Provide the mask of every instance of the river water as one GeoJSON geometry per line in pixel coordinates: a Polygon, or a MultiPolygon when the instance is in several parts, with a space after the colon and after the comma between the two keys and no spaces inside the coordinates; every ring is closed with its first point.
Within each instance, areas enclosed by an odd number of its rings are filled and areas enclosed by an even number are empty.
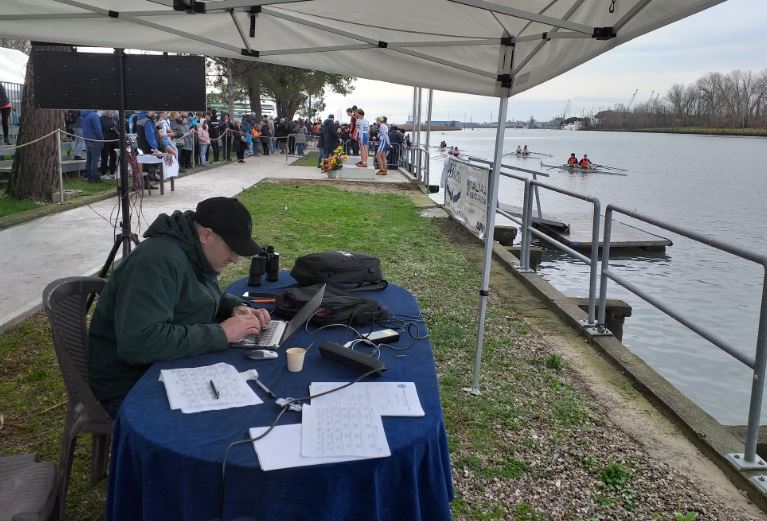
{"type": "MultiPolygon", "coordinates": [[[[507,129],[504,144],[506,154],[525,144],[530,150],[554,154],[553,158],[543,157],[545,163],[561,164],[571,153],[586,154],[594,162],[628,169],[628,176],[570,174],[560,170],[541,170],[551,175],[544,183],[600,198],[603,209],[609,202],[762,254],[767,254],[767,167],[767,139],[761,138],[612,132],[507,129]]],[[[763,271],[760,266],[663,230],[618,215],[617,219],[671,239],[674,244],[663,253],[611,254],[611,269],[745,353],[755,354],[763,271]]],[[[745,425],[753,371],[611,280],[607,297],[621,299],[633,305],[633,315],[626,319],[623,343],[698,405],[724,425],[745,425]]],[[[589,267],[556,249],[545,247],[540,274],[567,296],[587,297],[589,267]]],[[[462,154],[493,159],[495,131],[490,128],[431,134],[432,146],[444,139],[449,146],[458,146],[462,154]]],[[[540,189],[542,210],[558,216],[591,214],[590,204],[540,189]]],[[[499,189],[499,201],[522,207],[522,183],[503,177],[499,189]]],[[[540,159],[511,156],[504,157],[504,164],[540,170],[540,159]]],[[[438,181],[443,159],[432,158],[432,184],[438,181]]],[[[762,424],[767,423],[767,402],[762,408],[762,424]]],[[[442,201],[441,193],[434,198],[442,201]]]]}

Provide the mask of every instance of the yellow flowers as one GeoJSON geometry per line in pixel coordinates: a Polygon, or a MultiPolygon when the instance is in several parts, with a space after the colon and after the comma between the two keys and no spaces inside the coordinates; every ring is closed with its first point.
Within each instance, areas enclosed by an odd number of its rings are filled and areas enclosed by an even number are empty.
{"type": "Polygon", "coordinates": [[[322,160],[322,171],[332,170],[336,170],[342,168],[343,162],[349,159],[348,156],[344,155],[342,146],[338,146],[334,151],[333,154],[327,157],[322,160]]]}

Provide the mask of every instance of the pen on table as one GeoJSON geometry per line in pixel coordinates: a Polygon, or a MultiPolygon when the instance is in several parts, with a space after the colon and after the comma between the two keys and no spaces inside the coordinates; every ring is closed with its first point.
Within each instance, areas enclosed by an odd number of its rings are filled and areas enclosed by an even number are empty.
{"type": "Polygon", "coordinates": [[[255,382],[264,392],[266,392],[269,397],[273,399],[277,399],[277,396],[268,388],[257,378],[256,377],[255,382]]]}
{"type": "Polygon", "coordinates": [[[214,394],[216,399],[220,399],[220,394],[215,385],[212,379],[211,381],[210,379],[209,383],[212,390],[214,394]]]}

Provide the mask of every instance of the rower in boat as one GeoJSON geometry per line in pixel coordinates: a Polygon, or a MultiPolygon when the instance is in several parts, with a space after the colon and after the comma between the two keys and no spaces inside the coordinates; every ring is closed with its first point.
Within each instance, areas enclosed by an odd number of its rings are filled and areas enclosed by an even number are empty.
{"type": "Polygon", "coordinates": [[[525,145],[522,150],[522,155],[525,156],[529,155],[529,153],[527,145],[525,145]]]}
{"type": "Polygon", "coordinates": [[[575,153],[571,153],[571,154],[567,161],[567,166],[572,167],[577,167],[578,165],[578,160],[575,153]]]}
{"type": "Polygon", "coordinates": [[[593,169],[592,164],[590,160],[588,158],[587,154],[584,154],[582,159],[580,160],[578,164],[581,168],[586,169],[593,169]]]}
{"type": "Polygon", "coordinates": [[[447,148],[447,146],[446,141],[442,140],[439,146],[440,150],[442,151],[447,148]]]}
{"type": "Polygon", "coordinates": [[[522,147],[518,145],[516,151],[517,156],[522,154],[522,147]]]}

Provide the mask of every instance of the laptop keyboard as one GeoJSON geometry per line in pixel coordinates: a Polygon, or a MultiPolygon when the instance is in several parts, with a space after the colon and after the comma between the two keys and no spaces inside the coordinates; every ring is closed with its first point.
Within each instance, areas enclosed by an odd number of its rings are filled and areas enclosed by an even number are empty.
{"type": "Polygon", "coordinates": [[[275,334],[278,329],[279,323],[278,321],[271,321],[264,330],[263,329],[259,335],[246,335],[241,341],[242,344],[251,345],[270,345],[275,334]]]}

